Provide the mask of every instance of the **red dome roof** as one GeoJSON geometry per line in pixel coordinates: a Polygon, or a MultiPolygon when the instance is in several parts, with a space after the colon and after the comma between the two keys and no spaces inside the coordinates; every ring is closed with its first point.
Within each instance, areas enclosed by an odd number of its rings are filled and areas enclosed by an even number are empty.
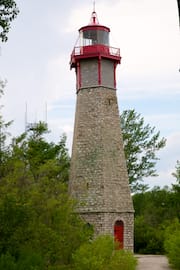
{"type": "Polygon", "coordinates": [[[79,33],[81,31],[90,30],[94,29],[101,30],[108,32],[110,32],[110,28],[106,27],[107,26],[100,25],[98,20],[97,13],[96,14],[95,9],[92,13],[91,17],[90,22],[88,25],[84,26],[79,29],[79,33]]]}

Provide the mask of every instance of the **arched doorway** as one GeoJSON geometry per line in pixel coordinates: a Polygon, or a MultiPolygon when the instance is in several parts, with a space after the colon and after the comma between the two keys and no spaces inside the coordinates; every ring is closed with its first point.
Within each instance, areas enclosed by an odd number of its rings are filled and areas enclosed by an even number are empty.
{"type": "Polygon", "coordinates": [[[117,248],[119,249],[123,249],[124,245],[124,225],[123,221],[119,220],[115,222],[114,229],[114,239],[117,244],[118,242],[117,248]]]}

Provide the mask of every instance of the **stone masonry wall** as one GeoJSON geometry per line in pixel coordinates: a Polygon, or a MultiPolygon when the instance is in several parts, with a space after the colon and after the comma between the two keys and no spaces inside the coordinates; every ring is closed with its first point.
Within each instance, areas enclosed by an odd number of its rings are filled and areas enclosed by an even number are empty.
{"type": "Polygon", "coordinates": [[[124,248],[133,252],[134,246],[133,241],[134,243],[134,214],[132,213],[93,213],[89,212],[87,213],[81,213],[82,218],[88,223],[94,225],[95,232],[95,236],[102,234],[114,235],[114,226],[116,221],[123,221],[124,227],[124,248]]]}
{"type": "Polygon", "coordinates": [[[98,60],[96,59],[92,59],[90,60],[82,60],[80,64],[80,69],[81,75],[80,73],[81,79],[81,86],[84,87],[88,87],[98,85],[98,60]]]}
{"type": "Polygon", "coordinates": [[[106,59],[102,59],[101,71],[102,77],[102,85],[107,87],[114,88],[114,65],[113,61],[106,59]]]}
{"type": "MultiPolygon", "coordinates": [[[[80,67],[81,87],[83,88],[87,87],[98,86],[99,82],[98,81],[98,59],[94,58],[96,59],[85,59],[80,62],[80,67]]],[[[101,85],[104,86],[111,88],[114,88],[114,62],[107,59],[102,59],[101,62],[101,81],[102,79],[101,85]]]]}
{"type": "Polygon", "coordinates": [[[116,221],[121,219],[124,223],[125,228],[124,235],[124,245],[126,249],[133,250],[133,229],[134,211],[128,182],[128,178],[126,165],[123,148],[123,144],[120,126],[120,121],[116,93],[115,89],[100,86],[102,87],[91,87],[83,88],[77,93],[77,98],[74,133],[70,175],[69,191],[73,197],[77,198],[79,202],[77,211],[90,223],[95,225],[96,234],[103,233],[108,233],[113,234],[113,228],[116,221]]]}

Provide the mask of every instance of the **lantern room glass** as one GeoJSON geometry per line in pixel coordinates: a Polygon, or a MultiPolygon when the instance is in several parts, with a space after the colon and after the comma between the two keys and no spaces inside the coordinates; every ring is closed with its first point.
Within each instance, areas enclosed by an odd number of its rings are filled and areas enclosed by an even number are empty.
{"type": "Polygon", "coordinates": [[[95,29],[97,30],[86,30],[81,32],[80,35],[82,39],[82,46],[86,46],[93,45],[101,44],[104,45],[109,46],[109,32],[107,32],[103,30],[99,30],[95,29]]]}

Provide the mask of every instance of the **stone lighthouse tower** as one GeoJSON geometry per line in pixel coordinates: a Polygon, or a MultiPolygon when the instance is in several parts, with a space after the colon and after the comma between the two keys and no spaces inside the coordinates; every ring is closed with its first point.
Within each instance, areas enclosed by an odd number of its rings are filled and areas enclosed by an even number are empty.
{"type": "Polygon", "coordinates": [[[89,25],[79,28],[79,42],[78,46],[74,47],[71,57],[70,66],[75,69],[76,77],[76,88],[77,98],[71,164],[70,174],[69,191],[72,196],[78,200],[79,204],[77,210],[87,223],[94,225],[95,234],[110,234],[114,236],[115,240],[119,242],[119,247],[133,251],[133,231],[134,211],[129,187],[128,178],[123,146],[116,92],[116,68],[121,59],[120,54],[120,49],[109,46],[109,38],[110,28],[99,24],[95,10],[93,10],[89,25]]]}

